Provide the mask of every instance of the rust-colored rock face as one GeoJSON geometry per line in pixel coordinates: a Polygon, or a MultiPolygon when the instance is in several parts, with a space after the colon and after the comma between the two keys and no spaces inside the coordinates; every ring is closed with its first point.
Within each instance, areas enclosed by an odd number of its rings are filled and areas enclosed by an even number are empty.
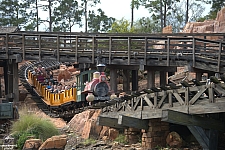
{"type": "Polygon", "coordinates": [[[26,141],[23,147],[23,150],[30,150],[30,149],[34,150],[38,150],[41,145],[42,145],[42,141],[39,139],[30,139],[26,140],[26,141]]]}
{"type": "Polygon", "coordinates": [[[54,136],[48,139],[40,146],[39,150],[46,150],[51,149],[64,150],[67,143],[67,136],[65,135],[60,135],[58,136],[54,136]]]}
{"type": "MultiPolygon", "coordinates": [[[[184,33],[224,33],[225,31],[225,27],[224,29],[225,23],[225,8],[224,6],[217,14],[217,16],[215,20],[206,20],[203,22],[191,22],[187,23],[183,30],[184,33]]],[[[212,40],[217,40],[221,37],[217,37],[211,36],[213,37],[207,37],[207,39],[212,40]]]]}

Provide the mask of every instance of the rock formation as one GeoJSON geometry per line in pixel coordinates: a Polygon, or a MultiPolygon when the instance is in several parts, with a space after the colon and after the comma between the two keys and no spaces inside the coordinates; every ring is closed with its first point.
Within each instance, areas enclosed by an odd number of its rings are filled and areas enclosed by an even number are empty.
{"type": "MultiPolygon", "coordinates": [[[[225,8],[224,6],[217,14],[217,16],[215,20],[206,20],[203,22],[191,22],[187,23],[182,32],[185,33],[224,33],[225,31],[225,8]]],[[[207,36],[207,39],[210,40],[219,40],[224,37],[207,36]]],[[[201,38],[203,37],[198,37],[201,38]]]]}

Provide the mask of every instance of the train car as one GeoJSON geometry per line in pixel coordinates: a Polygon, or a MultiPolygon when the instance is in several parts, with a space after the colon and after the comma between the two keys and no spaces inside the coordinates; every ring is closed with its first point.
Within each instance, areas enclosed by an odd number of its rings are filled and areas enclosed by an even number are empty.
{"type": "Polygon", "coordinates": [[[98,102],[101,101],[105,101],[110,100],[111,93],[109,84],[106,78],[105,71],[104,73],[105,66],[104,64],[100,64],[97,66],[98,70],[89,70],[81,72],[80,74],[76,76],[76,86],[77,87],[73,86],[69,89],[62,92],[56,93],[53,92],[48,89],[46,84],[39,80],[38,76],[33,73],[35,69],[35,65],[27,71],[27,81],[32,88],[32,89],[36,94],[40,96],[41,100],[47,105],[50,112],[61,113],[67,113],[74,114],[79,112],[79,110],[85,107],[98,102]]]}

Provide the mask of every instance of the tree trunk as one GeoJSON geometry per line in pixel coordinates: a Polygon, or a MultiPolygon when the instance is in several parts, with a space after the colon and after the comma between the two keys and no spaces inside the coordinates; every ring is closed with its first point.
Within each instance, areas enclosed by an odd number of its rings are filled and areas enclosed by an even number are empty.
{"type": "Polygon", "coordinates": [[[189,10],[189,0],[187,0],[187,2],[186,6],[187,4],[186,9],[186,17],[185,24],[187,24],[189,18],[188,14],[189,12],[188,8],[189,10]]]}
{"type": "Polygon", "coordinates": [[[131,9],[131,29],[133,27],[134,15],[134,0],[132,0],[131,9]]]}
{"type": "Polygon", "coordinates": [[[85,33],[87,33],[87,0],[85,3],[85,33]]]}

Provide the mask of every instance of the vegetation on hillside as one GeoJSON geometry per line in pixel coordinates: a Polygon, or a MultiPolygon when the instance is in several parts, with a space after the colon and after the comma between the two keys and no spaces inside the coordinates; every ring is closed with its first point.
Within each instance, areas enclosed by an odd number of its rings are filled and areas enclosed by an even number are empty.
{"type": "Polygon", "coordinates": [[[59,132],[57,128],[53,125],[53,123],[48,120],[39,117],[34,114],[21,114],[20,119],[14,122],[13,121],[12,130],[12,134],[16,140],[17,141],[17,145],[19,149],[22,149],[25,142],[29,137],[37,138],[42,140],[45,141],[46,139],[59,134],[59,132]]]}

